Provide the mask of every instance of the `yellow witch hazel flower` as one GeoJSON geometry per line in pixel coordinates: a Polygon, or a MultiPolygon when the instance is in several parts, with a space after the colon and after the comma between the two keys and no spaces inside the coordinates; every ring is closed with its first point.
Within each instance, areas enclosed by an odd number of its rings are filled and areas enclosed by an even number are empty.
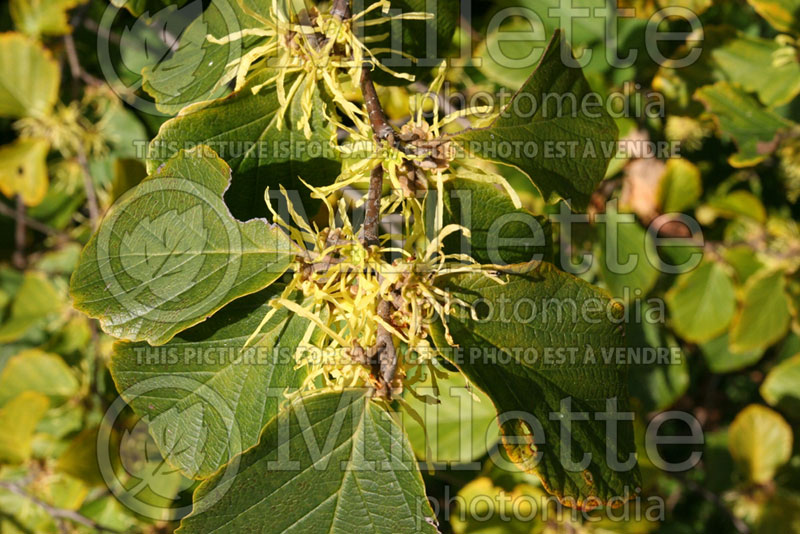
{"type": "MultiPolygon", "coordinates": [[[[248,342],[252,340],[280,307],[308,319],[309,326],[296,354],[297,366],[307,366],[309,372],[303,388],[295,394],[318,388],[339,389],[372,385],[379,397],[390,398],[404,390],[416,395],[413,386],[423,374],[409,372],[413,366],[426,366],[434,378],[440,372],[433,363],[437,353],[430,340],[432,323],[450,314],[454,305],[472,308],[435,285],[441,275],[463,272],[480,272],[502,283],[491,269],[480,265],[469,255],[445,252],[444,239],[458,231],[469,237],[469,230],[461,225],[444,223],[444,182],[458,175],[502,185],[520,202],[503,178],[486,169],[463,162],[454,167],[454,152],[442,129],[458,118],[481,110],[467,110],[440,117],[438,103],[434,104],[431,122],[424,119],[420,94],[413,119],[393,135],[393,143],[374,141],[378,146],[377,157],[364,158],[346,169],[333,185],[321,188],[306,184],[314,197],[322,201],[328,217],[326,228],[308,222],[296,211],[285,191],[281,188],[291,220],[284,220],[270,203],[268,191],[265,197],[275,222],[284,228],[297,246],[295,275],[248,342]],[[402,232],[380,235],[377,244],[369,242],[352,223],[343,189],[369,180],[377,164],[390,184],[390,192],[379,199],[378,217],[401,214],[402,232]],[[434,190],[436,194],[432,229],[426,228],[425,199],[434,190]],[[297,295],[304,296],[299,305],[297,295]]],[[[439,91],[444,77],[441,68],[430,90],[439,91]]],[[[373,142],[366,133],[356,132],[354,142],[373,142]]]]}
{"type": "MultiPolygon", "coordinates": [[[[270,70],[275,74],[251,89],[255,94],[267,86],[275,85],[281,108],[277,114],[278,128],[282,127],[283,118],[291,101],[298,95],[304,113],[296,127],[311,137],[310,120],[312,109],[312,98],[318,82],[322,82],[341,112],[353,122],[364,121],[364,111],[346,97],[342,77],[357,80],[362,65],[367,61],[394,76],[413,81],[413,76],[395,71],[382,65],[375,57],[376,53],[393,52],[389,49],[370,49],[367,44],[385,39],[387,34],[362,37],[365,27],[385,25],[395,20],[424,20],[432,17],[430,13],[414,12],[389,15],[390,0],[382,0],[370,4],[366,9],[349,17],[334,13],[321,12],[312,6],[298,10],[292,0],[272,0],[268,17],[251,9],[244,0],[238,0],[243,11],[261,23],[264,27],[244,29],[221,38],[206,37],[211,43],[224,44],[251,36],[264,37],[269,39],[226,66],[237,73],[235,89],[241,89],[245,84],[248,76],[260,71],[270,70]],[[382,15],[375,17],[366,16],[379,9],[382,15]]],[[[332,114],[327,118],[337,126],[344,128],[332,114]]]]}

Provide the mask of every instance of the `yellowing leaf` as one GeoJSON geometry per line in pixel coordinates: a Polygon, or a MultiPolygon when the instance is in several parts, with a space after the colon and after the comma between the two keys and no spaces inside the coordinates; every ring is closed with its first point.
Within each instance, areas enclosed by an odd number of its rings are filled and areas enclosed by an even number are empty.
{"type": "Polygon", "coordinates": [[[38,43],[21,34],[12,32],[0,34],[0,116],[16,118],[28,116],[35,117],[45,116],[49,114],[57,100],[60,77],[58,65],[47,50],[38,43]]]}
{"type": "Polygon", "coordinates": [[[21,393],[0,409],[0,462],[19,463],[27,461],[31,455],[31,443],[36,426],[48,409],[49,401],[47,397],[40,393],[30,391],[21,393]]]}
{"type": "Polygon", "coordinates": [[[35,37],[42,35],[62,35],[68,33],[71,29],[68,23],[67,11],[72,8],[87,1],[85,0],[11,0],[9,6],[12,19],[16,28],[25,34],[35,37]]]}
{"type": "Polygon", "coordinates": [[[48,183],[48,177],[46,159],[49,148],[49,143],[46,139],[34,138],[19,138],[11,144],[0,147],[0,191],[7,197],[12,198],[18,194],[27,206],[35,206],[42,202],[47,191],[48,183]]]}
{"type": "Polygon", "coordinates": [[[760,15],[765,19],[776,29],[782,32],[788,32],[795,33],[800,27],[795,15],[800,9],[800,1],[796,0],[748,0],[748,2],[755,10],[760,15]]]}
{"type": "Polygon", "coordinates": [[[760,393],[767,403],[780,409],[791,416],[797,417],[800,413],[800,352],[792,357],[782,362],[770,371],[760,388],[760,393]]]}
{"type": "Polygon", "coordinates": [[[773,478],[777,469],[787,462],[791,456],[792,446],[792,430],[788,423],[776,412],[764,406],[752,404],[748,406],[739,413],[731,424],[729,431],[729,449],[734,459],[742,468],[750,481],[761,484],[768,482],[773,478]]]}
{"type": "Polygon", "coordinates": [[[55,403],[63,400],[77,393],[79,385],[72,371],[58,355],[47,353],[37,349],[31,349],[22,352],[10,358],[0,374],[0,406],[4,405],[19,394],[28,391],[38,392],[47,396],[55,403]]]}

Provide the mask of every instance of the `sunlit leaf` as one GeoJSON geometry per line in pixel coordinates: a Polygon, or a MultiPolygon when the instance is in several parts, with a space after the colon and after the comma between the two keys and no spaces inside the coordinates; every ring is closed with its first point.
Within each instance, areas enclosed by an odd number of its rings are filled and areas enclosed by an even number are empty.
{"type": "Polygon", "coordinates": [[[290,241],[281,230],[260,219],[242,223],[233,218],[221,197],[230,181],[230,168],[206,146],[178,154],[113,206],[81,255],[81,260],[71,280],[71,289],[75,307],[98,319],[104,330],[116,337],[133,341],[145,340],[155,344],[165,343],[178,332],[202,321],[232,300],[268,286],[286,270],[293,257],[290,241]]]}
{"type": "Polygon", "coordinates": [[[58,65],[49,52],[41,45],[18,33],[0,33],[0,116],[16,118],[23,117],[41,117],[49,114],[57,100],[60,77],[58,65]]]}
{"type": "Polygon", "coordinates": [[[294,530],[301,532],[324,532],[332,534],[407,534],[435,534],[433,514],[425,496],[423,483],[410,446],[399,427],[388,412],[359,391],[346,390],[298,398],[265,427],[259,443],[241,456],[234,477],[224,469],[200,485],[194,495],[193,513],[181,521],[180,534],[210,534],[247,532],[278,533],[294,530]]]}

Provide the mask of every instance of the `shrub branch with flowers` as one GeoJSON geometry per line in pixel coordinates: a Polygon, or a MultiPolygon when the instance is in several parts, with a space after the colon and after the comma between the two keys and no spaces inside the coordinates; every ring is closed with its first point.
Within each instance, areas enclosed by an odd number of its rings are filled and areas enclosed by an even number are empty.
{"type": "Polygon", "coordinates": [[[591,117],[571,99],[546,100],[546,93],[581,98],[590,88],[558,31],[553,35],[534,71],[513,99],[500,109],[483,106],[448,111],[436,97],[450,71],[446,63],[425,70],[414,55],[385,46],[394,24],[442,25],[450,2],[438,2],[438,13],[397,8],[387,0],[358,9],[338,0],[326,8],[279,1],[212,2],[204,15],[209,34],[188,28],[174,56],[161,70],[145,71],[145,87],[164,111],[181,111],[163,125],[150,146],[147,178],[110,208],[82,255],[70,284],[75,307],[97,319],[106,332],[119,339],[110,368],[118,389],[137,413],[150,417],[153,436],[166,459],[190,478],[203,479],[194,496],[194,512],[183,520],[179,532],[437,532],[436,523],[401,415],[420,420],[409,399],[436,404],[440,399],[417,388],[459,374],[489,398],[497,411],[506,454],[566,504],[584,509],[624,502],[640,486],[630,422],[619,414],[627,409],[626,368],[603,354],[624,346],[620,307],[603,291],[554,267],[548,225],[528,236],[512,223],[493,236],[486,227],[500,217],[528,213],[496,164],[513,166],[525,173],[548,201],[562,199],[583,210],[613,156],[617,127],[605,111],[591,117]],[[426,92],[409,93],[410,120],[398,128],[387,119],[380,96],[391,84],[408,86],[424,76],[431,80],[426,92]],[[581,157],[561,158],[524,154],[525,146],[554,141],[575,144],[581,157]],[[509,320],[503,305],[522,299],[548,304],[528,320],[509,320]],[[208,72],[178,69],[192,53],[203,55],[208,72]],[[566,318],[571,307],[592,301],[600,304],[576,321],[566,318]],[[578,355],[571,361],[551,362],[543,355],[561,349],[578,355]],[[575,411],[609,416],[570,422],[575,411]],[[534,414],[539,423],[502,415],[518,412],[534,414]],[[390,58],[411,60],[412,67],[393,69],[390,58]]]}

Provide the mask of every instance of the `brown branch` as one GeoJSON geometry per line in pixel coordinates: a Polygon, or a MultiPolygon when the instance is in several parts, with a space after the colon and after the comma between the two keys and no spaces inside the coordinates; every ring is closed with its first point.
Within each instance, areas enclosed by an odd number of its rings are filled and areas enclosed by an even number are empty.
{"type": "Polygon", "coordinates": [[[98,203],[93,181],[85,152],[82,146],[79,146],[77,157],[82,171],[84,188],[87,198],[87,204],[89,212],[91,226],[93,230],[97,230],[100,216],[98,203]]]}
{"type": "Polygon", "coordinates": [[[371,172],[364,224],[363,242],[367,246],[378,245],[380,242],[378,232],[380,213],[380,204],[382,193],[384,170],[380,162],[371,172]]]}
{"type": "Polygon", "coordinates": [[[19,217],[27,227],[49,236],[66,235],[43,223],[24,214],[24,209],[22,213],[20,213],[16,210],[0,202],[0,215],[4,215],[15,220],[19,217]]]}
{"type": "Polygon", "coordinates": [[[99,532],[106,532],[117,533],[119,531],[105,527],[75,511],[55,507],[30,494],[18,484],[7,481],[0,481],[0,486],[10,492],[27,499],[45,510],[45,512],[60,523],[63,520],[69,520],[99,532]]]}
{"type": "Polygon", "coordinates": [[[341,21],[349,20],[352,16],[350,4],[350,0],[334,0],[331,7],[330,12],[331,15],[341,21]]]}
{"type": "Polygon", "coordinates": [[[379,140],[385,140],[392,146],[396,145],[394,134],[394,128],[390,125],[381,105],[373,82],[371,77],[369,64],[364,64],[362,68],[360,83],[364,101],[375,137],[379,140]]]}
{"type": "MultiPolygon", "coordinates": [[[[376,334],[376,344],[373,348],[377,356],[380,374],[380,378],[382,379],[381,390],[382,395],[388,398],[391,398],[392,383],[395,376],[397,365],[397,357],[392,334],[381,324],[378,322],[376,334]]],[[[384,322],[391,323],[391,318],[392,305],[389,301],[381,300],[378,305],[377,310],[378,315],[384,322]]]]}
{"type": "Polygon", "coordinates": [[[77,98],[77,87],[76,83],[79,79],[88,85],[98,86],[103,85],[103,81],[90,74],[83,69],[80,64],[73,37],[71,33],[67,33],[63,39],[66,53],[71,75],[73,80],[73,98],[77,98]]]}
{"type": "MultiPolygon", "coordinates": [[[[379,322],[376,331],[376,343],[366,354],[372,366],[372,372],[379,384],[377,391],[379,396],[390,399],[392,395],[392,386],[397,366],[397,355],[393,335],[379,322]]],[[[360,83],[363,97],[375,138],[379,141],[386,141],[392,147],[396,146],[395,130],[389,123],[383,110],[371,77],[369,64],[364,64],[362,68],[360,83]]],[[[379,244],[378,230],[380,214],[380,202],[382,194],[384,170],[380,162],[371,171],[364,226],[364,243],[368,246],[379,244]]],[[[377,315],[386,323],[391,322],[392,303],[381,299],[377,306],[377,315]]]]}
{"type": "Polygon", "coordinates": [[[15,249],[12,258],[12,263],[16,268],[21,270],[25,268],[26,264],[25,250],[26,238],[26,221],[25,206],[20,196],[16,195],[15,226],[15,249]]]}

